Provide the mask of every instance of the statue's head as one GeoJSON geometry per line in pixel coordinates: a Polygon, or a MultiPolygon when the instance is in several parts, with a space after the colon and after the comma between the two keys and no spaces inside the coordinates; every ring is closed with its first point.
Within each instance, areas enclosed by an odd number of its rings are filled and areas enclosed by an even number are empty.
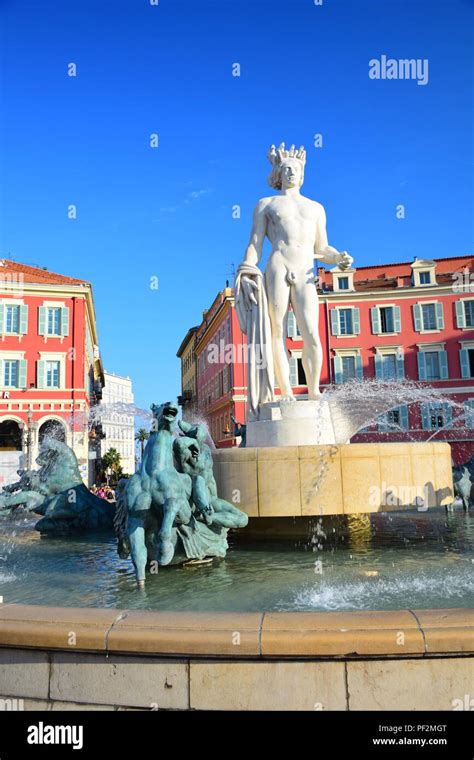
{"type": "Polygon", "coordinates": [[[152,430],[154,432],[164,428],[173,429],[175,425],[179,410],[177,405],[175,403],[168,401],[160,405],[152,404],[150,407],[153,415],[152,430]]]}
{"type": "Polygon", "coordinates": [[[301,187],[304,181],[304,170],[306,159],[306,153],[302,145],[297,151],[294,145],[291,146],[290,150],[286,150],[283,142],[277,150],[272,144],[267,156],[273,167],[268,179],[269,185],[275,189],[281,190],[282,188],[297,187],[301,187]]]}

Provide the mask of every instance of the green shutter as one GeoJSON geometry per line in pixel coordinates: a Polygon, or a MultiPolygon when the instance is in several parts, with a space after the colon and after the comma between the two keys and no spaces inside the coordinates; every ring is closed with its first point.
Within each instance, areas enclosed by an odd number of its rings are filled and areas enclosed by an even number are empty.
{"type": "Polygon", "coordinates": [[[4,373],[4,361],[2,360],[0,360],[0,387],[4,387],[5,376],[4,373]]]}
{"type": "Polygon", "coordinates": [[[440,372],[440,379],[449,379],[447,353],[444,349],[438,352],[439,356],[440,372]]]}
{"type": "Polygon", "coordinates": [[[452,407],[448,402],[444,402],[442,406],[443,406],[444,427],[451,427],[452,419],[452,407]]]}
{"type": "Polygon", "coordinates": [[[465,310],[464,303],[461,299],[455,302],[456,314],[456,322],[458,328],[466,328],[465,310]]]}
{"type": "Polygon", "coordinates": [[[375,306],[371,308],[370,313],[371,311],[371,316],[372,330],[373,334],[380,334],[380,315],[379,308],[375,306]]]}
{"type": "Polygon", "coordinates": [[[444,323],[443,304],[441,303],[436,303],[435,306],[436,310],[436,314],[437,328],[441,330],[444,329],[444,323]]]}
{"type": "Polygon", "coordinates": [[[45,388],[45,364],[46,364],[44,360],[39,360],[37,363],[37,388],[41,389],[45,388]]]}
{"type": "Polygon", "coordinates": [[[69,309],[66,307],[61,307],[61,336],[69,336],[69,309]]]}
{"type": "Polygon", "coordinates": [[[353,325],[353,334],[357,336],[360,332],[360,309],[356,307],[353,307],[352,311],[353,325]]]}
{"type": "Polygon", "coordinates": [[[422,319],[421,308],[420,304],[414,304],[413,307],[414,323],[414,327],[415,331],[420,332],[422,329],[422,319]]]}
{"type": "Polygon", "coordinates": [[[40,306],[38,312],[39,310],[38,321],[38,334],[43,336],[46,335],[46,313],[47,309],[43,306],[40,306]]]}
{"type": "Polygon", "coordinates": [[[426,380],[426,361],[425,356],[423,351],[419,351],[417,355],[419,380],[426,380]]]}
{"type": "Polygon", "coordinates": [[[396,358],[396,367],[397,379],[400,380],[404,379],[405,375],[404,358],[404,354],[402,353],[397,353],[396,358]]]}
{"type": "Polygon", "coordinates": [[[408,407],[404,405],[399,407],[400,417],[400,425],[404,431],[409,429],[408,414],[408,407]]]}
{"type": "Polygon", "coordinates": [[[20,305],[20,334],[27,334],[28,330],[28,305],[20,305]]]}
{"type": "MultiPolygon", "coordinates": [[[[0,304],[0,334],[4,333],[3,332],[4,326],[4,313],[5,309],[4,304],[0,304]]],[[[2,379],[2,385],[3,383],[3,377],[2,379]]]]}
{"type": "Polygon", "coordinates": [[[363,364],[362,357],[359,353],[355,358],[355,364],[356,374],[357,380],[362,381],[363,379],[363,364]]]}
{"type": "Polygon", "coordinates": [[[27,360],[20,360],[19,362],[18,383],[18,387],[23,389],[27,387],[27,360]]]}
{"type": "Polygon", "coordinates": [[[424,402],[421,406],[422,422],[422,426],[423,430],[431,430],[431,411],[430,404],[424,402]]]}
{"type": "Polygon", "coordinates": [[[289,361],[290,373],[290,383],[292,387],[298,386],[298,374],[297,359],[294,357],[290,357],[289,361]]]}
{"type": "Polygon", "coordinates": [[[343,381],[343,376],[342,361],[340,356],[335,356],[334,359],[334,365],[335,383],[340,385],[343,381]]]}
{"type": "Polygon", "coordinates": [[[394,306],[393,309],[394,332],[398,332],[397,333],[401,331],[401,311],[399,306],[394,306]]]}
{"type": "Polygon", "coordinates": [[[287,333],[288,337],[295,338],[296,336],[296,323],[295,316],[293,312],[294,311],[289,311],[287,315],[287,333]]]}
{"type": "Polygon", "coordinates": [[[460,355],[461,377],[464,378],[470,378],[470,371],[469,354],[467,349],[461,349],[459,353],[460,355]]]}
{"type": "Polygon", "coordinates": [[[464,417],[465,423],[464,423],[467,428],[474,428],[474,399],[469,399],[465,401],[463,405],[465,410],[464,417]]]}
{"type": "Polygon", "coordinates": [[[339,313],[337,308],[335,308],[331,310],[331,327],[332,335],[335,336],[341,335],[340,334],[339,317],[339,313]]]}
{"type": "Polygon", "coordinates": [[[374,358],[375,370],[375,375],[377,379],[383,379],[383,358],[381,354],[377,353],[376,353],[374,358]]]}
{"type": "Polygon", "coordinates": [[[390,428],[389,427],[387,413],[385,413],[378,418],[378,428],[379,432],[389,432],[390,428]]]}

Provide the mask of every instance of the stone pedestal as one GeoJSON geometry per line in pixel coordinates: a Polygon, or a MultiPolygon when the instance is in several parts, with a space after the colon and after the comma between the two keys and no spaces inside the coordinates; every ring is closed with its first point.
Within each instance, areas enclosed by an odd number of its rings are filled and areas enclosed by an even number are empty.
{"type": "Polygon", "coordinates": [[[309,400],[277,401],[262,405],[258,420],[247,422],[247,447],[271,447],[312,445],[336,443],[337,437],[334,430],[329,405],[323,396],[320,400],[309,400]]]}

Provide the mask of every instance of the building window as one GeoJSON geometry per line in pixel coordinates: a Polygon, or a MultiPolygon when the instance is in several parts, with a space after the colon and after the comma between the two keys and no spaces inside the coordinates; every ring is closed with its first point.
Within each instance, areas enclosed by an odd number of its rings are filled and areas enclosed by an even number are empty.
{"type": "Polygon", "coordinates": [[[340,277],[338,278],[339,290],[348,290],[349,288],[349,278],[345,276],[344,277],[340,277]]]}
{"type": "Polygon", "coordinates": [[[474,428],[474,399],[468,399],[463,402],[464,410],[464,426],[471,429],[474,428]]]}
{"type": "Polygon", "coordinates": [[[38,333],[46,337],[63,337],[69,335],[69,311],[68,307],[49,305],[39,307],[39,316],[38,333]]]}
{"type": "Polygon", "coordinates": [[[426,304],[422,306],[422,319],[423,329],[428,330],[433,330],[437,329],[437,324],[435,304],[426,304]]]}
{"type": "Polygon", "coordinates": [[[394,324],[393,307],[380,307],[380,327],[381,333],[394,333],[394,324]]]}
{"type": "Polygon", "coordinates": [[[399,406],[387,412],[379,417],[378,428],[380,432],[397,432],[409,430],[408,419],[408,408],[405,406],[399,406]]]}
{"type": "Polygon", "coordinates": [[[61,310],[59,307],[47,308],[47,335],[56,336],[61,336],[61,310]]]}
{"type": "Polygon", "coordinates": [[[358,335],[360,331],[360,313],[359,308],[353,307],[346,308],[335,308],[331,310],[331,329],[333,335],[358,335]]]}
{"type": "Polygon", "coordinates": [[[471,348],[464,348],[460,350],[461,378],[474,378],[474,346],[471,348]]]}
{"type": "Polygon", "coordinates": [[[372,330],[374,334],[390,334],[400,332],[401,328],[401,324],[400,307],[396,306],[376,306],[371,308],[371,312],[372,330]]]}
{"type": "Polygon", "coordinates": [[[440,403],[426,403],[421,405],[422,419],[422,426],[424,430],[432,430],[449,427],[452,420],[452,410],[450,405],[447,401],[440,403]]]}
{"type": "Polygon", "coordinates": [[[301,337],[293,310],[289,310],[287,317],[287,335],[293,339],[301,337]]]}
{"type": "Polygon", "coordinates": [[[413,308],[414,316],[415,330],[419,332],[424,331],[438,331],[444,329],[443,305],[440,303],[426,303],[424,304],[414,304],[413,308]]]}
{"type": "Polygon", "coordinates": [[[440,369],[439,352],[425,352],[426,374],[426,380],[437,380],[441,377],[440,373],[440,369]]]}
{"type": "Polygon", "coordinates": [[[397,361],[395,354],[387,354],[381,356],[382,368],[382,378],[385,380],[393,380],[397,378],[397,369],[396,365],[397,361]]]}
{"type": "Polygon", "coordinates": [[[14,388],[18,387],[19,373],[19,360],[5,360],[4,363],[4,386],[7,387],[14,388]]]}
{"type": "Polygon", "coordinates": [[[380,380],[398,380],[403,379],[405,375],[404,364],[404,357],[403,353],[400,349],[397,351],[377,352],[374,358],[376,378],[380,380]]]}
{"type": "Polygon", "coordinates": [[[363,380],[363,368],[361,355],[355,351],[335,355],[334,360],[334,365],[335,383],[338,384],[354,380],[363,380]]]}
{"type": "Polygon", "coordinates": [[[421,271],[419,274],[419,279],[420,285],[426,285],[431,284],[431,272],[429,271],[421,271]]]}
{"type": "Polygon", "coordinates": [[[300,386],[306,386],[307,384],[306,378],[301,358],[298,358],[297,361],[298,384],[300,386]]]}
{"type": "Polygon", "coordinates": [[[422,350],[418,352],[418,369],[419,379],[429,381],[448,379],[449,375],[448,373],[447,352],[444,350],[422,350]]]}
{"type": "Polygon", "coordinates": [[[350,335],[354,334],[353,326],[352,309],[339,309],[339,315],[340,335],[350,335]]]}
{"type": "Polygon", "coordinates": [[[355,379],[356,375],[356,367],[355,356],[341,356],[342,372],[342,379],[344,383],[350,380],[355,379]]]}
{"type": "Polygon", "coordinates": [[[467,327],[474,327],[474,299],[469,301],[464,301],[465,319],[465,323],[467,327]]]}
{"type": "Polygon", "coordinates": [[[60,361],[45,361],[45,386],[48,388],[60,388],[60,361]]]}
{"type": "Polygon", "coordinates": [[[9,334],[18,334],[20,329],[20,305],[7,305],[5,309],[5,332],[9,334]]]}

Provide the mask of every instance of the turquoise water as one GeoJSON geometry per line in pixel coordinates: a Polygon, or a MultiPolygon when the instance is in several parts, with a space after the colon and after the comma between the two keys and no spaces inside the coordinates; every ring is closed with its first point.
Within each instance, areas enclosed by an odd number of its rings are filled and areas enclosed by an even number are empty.
{"type": "Polygon", "coordinates": [[[222,611],[289,610],[352,610],[375,609],[474,607],[474,515],[457,508],[448,516],[443,509],[426,513],[373,515],[369,518],[326,518],[314,524],[315,531],[306,541],[245,543],[240,537],[231,539],[231,547],[225,560],[215,560],[210,566],[161,568],[157,575],[148,575],[146,590],[136,590],[131,562],[117,558],[115,539],[98,535],[74,540],[40,538],[33,528],[35,520],[31,518],[2,519],[0,523],[0,592],[4,602],[67,606],[222,611]]]}

